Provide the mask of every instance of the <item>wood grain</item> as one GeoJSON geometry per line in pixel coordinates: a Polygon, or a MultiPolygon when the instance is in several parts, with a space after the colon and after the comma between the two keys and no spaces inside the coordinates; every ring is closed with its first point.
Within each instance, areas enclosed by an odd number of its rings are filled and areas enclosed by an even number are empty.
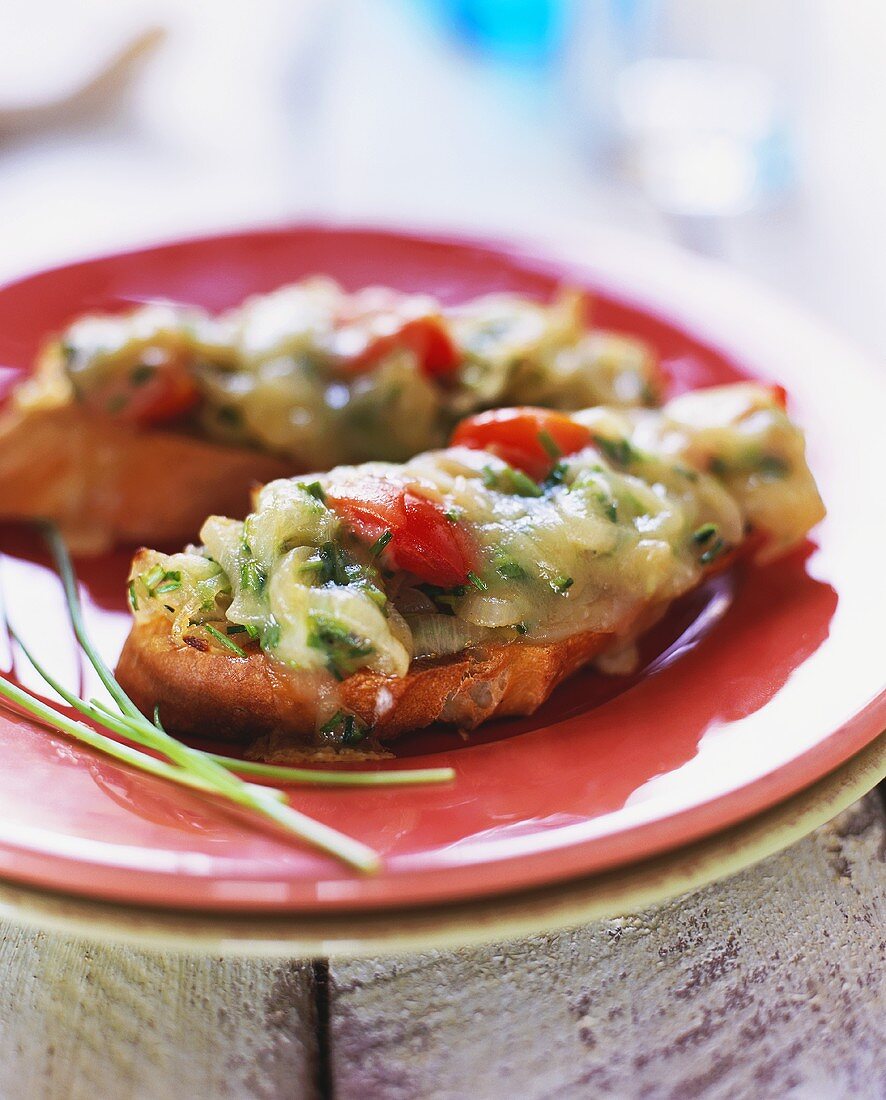
{"type": "Polygon", "coordinates": [[[26,931],[5,924],[0,927],[0,1096],[5,1100],[168,1100],[172,1097],[251,1098],[312,1097],[316,1063],[313,989],[310,964],[153,954],[26,931]]]}
{"type": "Polygon", "coordinates": [[[318,986],[308,962],[143,951],[0,925],[0,1099],[5,1100],[151,1100],[163,1097],[335,1097],[339,1100],[498,1097],[748,1098],[772,1097],[879,1098],[886,1095],[886,1069],[881,1054],[886,1037],[886,813],[874,793],[801,842],[732,878],[655,908],[570,931],[487,947],[328,965],[328,990],[318,986]]]}
{"type": "Polygon", "coordinates": [[[881,1055],[886,1036],[884,810],[875,793],[790,849],[726,881],[654,909],[569,932],[488,948],[441,952],[396,960],[331,963],[331,1041],[335,1095],[341,1098],[484,1097],[725,1097],[881,1097],[886,1095],[886,1066],[881,1055]]]}

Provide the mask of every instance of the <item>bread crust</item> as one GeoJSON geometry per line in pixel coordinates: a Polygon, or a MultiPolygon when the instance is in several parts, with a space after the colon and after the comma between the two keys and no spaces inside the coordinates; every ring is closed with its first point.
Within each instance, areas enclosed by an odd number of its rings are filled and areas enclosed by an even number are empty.
{"type": "Polygon", "coordinates": [[[74,551],[97,554],[119,543],[180,543],[196,537],[207,514],[246,515],[254,485],[296,472],[282,460],[256,451],[214,444],[180,432],[140,429],[86,410],[71,401],[26,407],[14,403],[0,415],[0,520],[49,519],[57,523],[74,551]]]}
{"type": "MultiPolygon", "coordinates": [[[[158,702],[163,723],[178,734],[256,745],[255,755],[268,756],[275,745],[302,752],[314,745],[317,708],[317,683],[312,677],[279,669],[259,651],[242,658],[212,650],[203,651],[173,640],[168,621],[159,617],[136,622],[126,642],[115,674],[138,708],[150,715],[158,702]]],[[[405,677],[389,677],[361,671],[343,680],[336,703],[373,727],[374,737],[382,743],[439,721],[470,729],[493,717],[531,714],[561,681],[601,652],[612,640],[611,634],[583,633],[557,642],[498,644],[474,648],[451,657],[415,660],[405,677]]]]}

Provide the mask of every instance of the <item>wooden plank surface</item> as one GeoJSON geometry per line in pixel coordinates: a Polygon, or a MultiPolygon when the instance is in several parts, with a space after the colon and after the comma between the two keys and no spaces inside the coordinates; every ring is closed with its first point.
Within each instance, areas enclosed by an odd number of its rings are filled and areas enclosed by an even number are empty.
{"type": "Polygon", "coordinates": [[[166,1100],[173,1098],[246,1098],[313,1097],[317,1050],[312,975],[310,963],[165,956],[36,933],[5,925],[0,928],[0,1095],[3,1100],[166,1100]]]}
{"type": "Polygon", "coordinates": [[[335,1096],[365,1100],[422,1097],[674,1097],[886,1097],[886,950],[886,883],[884,811],[876,792],[796,846],[728,880],[651,910],[569,932],[488,948],[436,953],[396,960],[331,963],[330,1030],[335,1096]]]}
{"type": "Polygon", "coordinates": [[[319,964],[156,954],[0,926],[0,1100],[138,1100],[164,1097],[336,1097],[340,1100],[534,1097],[776,1097],[886,1097],[886,967],[886,814],[875,793],[802,842],[725,882],[630,917],[595,923],[578,930],[489,947],[381,960],[319,964]],[[314,976],[328,973],[328,994],[314,976]]]}

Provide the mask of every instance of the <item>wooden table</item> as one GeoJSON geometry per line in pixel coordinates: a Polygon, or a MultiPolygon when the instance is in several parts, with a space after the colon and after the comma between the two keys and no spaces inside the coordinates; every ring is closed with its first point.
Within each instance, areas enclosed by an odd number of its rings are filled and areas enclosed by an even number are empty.
{"type": "Polygon", "coordinates": [[[481,947],[355,961],[255,959],[147,951],[3,924],[0,951],[0,1097],[48,1098],[288,1097],[390,1098],[437,1097],[886,1097],[886,944],[886,805],[876,790],[801,841],[728,879],[652,908],[570,930],[481,947]]]}

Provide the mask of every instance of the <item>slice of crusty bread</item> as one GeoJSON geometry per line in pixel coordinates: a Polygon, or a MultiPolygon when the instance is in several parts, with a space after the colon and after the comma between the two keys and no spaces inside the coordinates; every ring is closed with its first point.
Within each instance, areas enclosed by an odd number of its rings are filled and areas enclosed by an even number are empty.
{"type": "MultiPolygon", "coordinates": [[[[158,702],[163,724],[176,733],[229,741],[284,745],[296,751],[311,747],[315,735],[317,708],[316,680],[306,675],[283,671],[259,651],[242,658],[211,650],[202,651],[172,640],[169,622],[159,617],[135,623],[115,671],[121,684],[139,708],[150,715],[158,702]]],[[[469,729],[494,716],[531,714],[562,680],[601,652],[613,636],[587,632],[553,643],[494,644],[470,649],[451,657],[415,660],[405,677],[390,677],[360,671],[341,682],[338,704],[372,726],[375,739],[384,742],[439,720],[469,729]]]]}
{"type": "Polygon", "coordinates": [[[293,473],[291,467],[279,459],[250,450],[219,445],[171,430],[140,429],[87,411],[71,401],[23,406],[13,403],[0,416],[0,520],[45,519],[56,521],[73,550],[99,553],[118,543],[149,542],[153,545],[194,539],[207,514],[244,515],[249,509],[249,494],[255,484],[293,473]]]}

